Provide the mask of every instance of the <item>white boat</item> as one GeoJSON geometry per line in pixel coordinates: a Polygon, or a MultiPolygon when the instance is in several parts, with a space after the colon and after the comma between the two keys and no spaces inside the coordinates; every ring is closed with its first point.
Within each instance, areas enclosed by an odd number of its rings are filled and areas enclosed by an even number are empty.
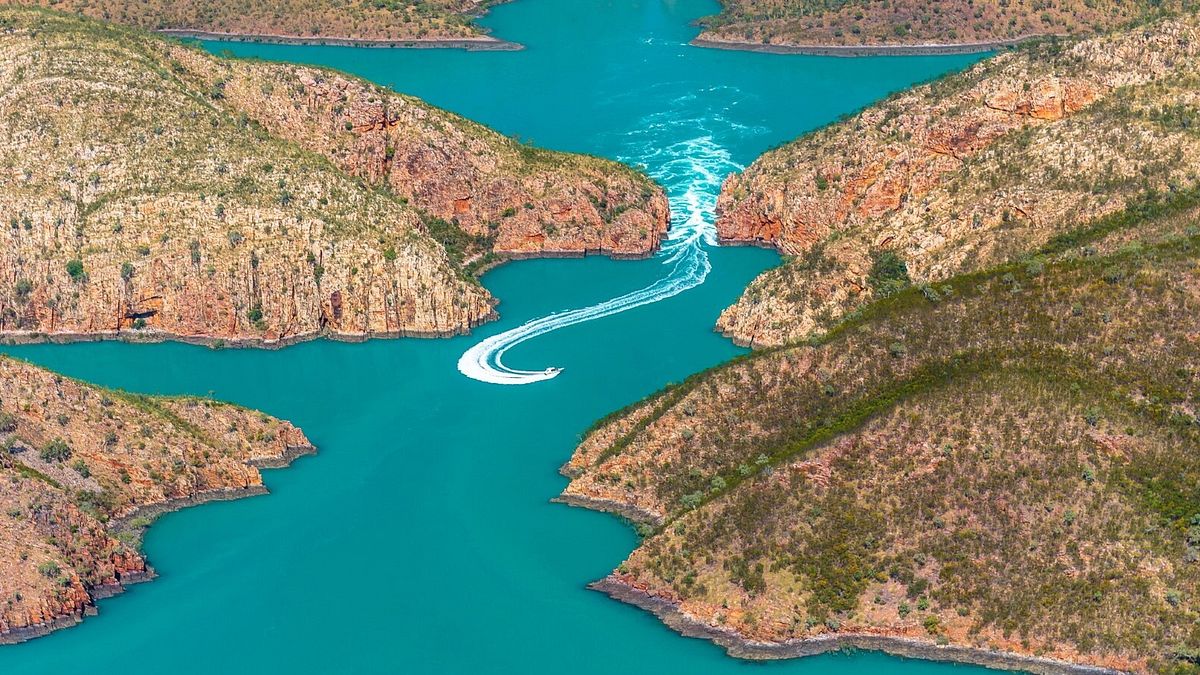
{"type": "Polygon", "coordinates": [[[549,367],[545,369],[544,373],[548,375],[556,375],[562,372],[563,370],[562,368],[554,367],[549,367]]]}

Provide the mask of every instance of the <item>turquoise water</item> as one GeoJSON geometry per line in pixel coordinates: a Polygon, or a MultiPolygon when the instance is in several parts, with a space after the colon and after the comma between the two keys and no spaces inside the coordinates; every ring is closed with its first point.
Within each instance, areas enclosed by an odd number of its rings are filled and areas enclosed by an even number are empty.
{"type": "Polygon", "coordinates": [[[675,269],[661,258],[630,263],[603,259],[524,261],[489,272],[483,282],[501,300],[502,320],[458,339],[309,343],[274,352],[207,349],[184,345],[79,344],[14,347],[5,351],[92,381],[142,392],[211,394],[293,420],[305,429],[321,453],[266,476],[272,496],[204,506],[165,516],[149,532],[144,546],[162,577],[101,603],[101,613],[81,625],[20,646],[0,648],[0,672],[192,672],[613,673],[723,673],[758,668],[790,672],[932,674],[955,667],[863,653],[757,665],[733,660],[710,643],[678,637],[649,615],[583,588],[616,566],[637,543],[630,528],[610,516],[547,503],[566,483],[556,472],[592,419],[741,351],[710,330],[717,315],[757,273],[778,261],[767,250],[710,248],[711,207],[720,178],[766,149],[906,85],[971,62],[968,57],[837,60],[690,49],[688,21],[717,9],[709,0],[521,0],[495,9],[485,22],[500,36],[527,44],[522,52],[479,53],[211,44],[240,54],[325,64],[359,73],[548,147],[595,153],[641,164],[669,188],[678,224],[673,247],[709,273],[702,283],[666,299],[551,332],[513,347],[505,363],[516,368],[566,367],[561,377],[527,386],[499,386],[468,379],[455,369],[460,355],[481,339],[559,310],[586,307],[649,286],[675,269]]]}

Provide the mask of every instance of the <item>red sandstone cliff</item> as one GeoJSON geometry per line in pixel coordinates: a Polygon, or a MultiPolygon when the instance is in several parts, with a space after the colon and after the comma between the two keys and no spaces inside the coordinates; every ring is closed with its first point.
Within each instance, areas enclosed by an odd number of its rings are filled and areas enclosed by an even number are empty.
{"type": "Polygon", "coordinates": [[[344,339],[462,333],[493,316],[494,299],[469,275],[479,264],[515,255],[557,255],[596,252],[638,257],[654,250],[668,222],[663,192],[644,176],[615,162],[529,148],[445,111],[331,71],[287,65],[224,60],[136,31],[51,13],[9,8],[0,10],[0,56],[9,67],[0,72],[0,156],[8,188],[0,197],[6,227],[0,229],[0,335],[17,340],[101,336],[273,345],[325,335],[344,339]]]}
{"type": "Polygon", "coordinates": [[[759,277],[720,319],[719,327],[740,342],[766,345],[801,339],[873,296],[869,276],[874,254],[889,249],[904,259],[915,282],[927,283],[1032,251],[1058,232],[1119,209],[1142,191],[1176,189],[1199,169],[1200,148],[1195,137],[1160,111],[1195,97],[1190,81],[1200,67],[1195,17],[1079,42],[1064,49],[1045,46],[995,57],[965,72],[888,99],[847,120],[808,135],[755,161],[744,173],[727,179],[718,202],[718,230],[723,241],[770,245],[798,259],[759,277]]]}

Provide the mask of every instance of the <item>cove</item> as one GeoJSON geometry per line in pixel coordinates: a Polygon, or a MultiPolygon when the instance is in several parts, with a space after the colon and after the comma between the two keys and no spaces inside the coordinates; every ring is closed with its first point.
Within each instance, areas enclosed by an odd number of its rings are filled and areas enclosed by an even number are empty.
{"type": "MultiPolygon", "coordinates": [[[[954,667],[866,653],[757,664],[735,661],[707,642],[681,638],[650,615],[583,588],[615,567],[636,544],[636,534],[614,517],[547,503],[566,483],[556,472],[591,421],[671,382],[742,352],[711,329],[718,314],[756,274],[779,260],[771,251],[700,246],[712,268],[703,284],[659,302],[557,330],[515,347],[505,358],[516,368],[565,367],[563,376],[526,386],[496,386],[467,379],[455,369],[460,355],[481,339],[559,310],[584,307],[645,287],[667,274],[662,257],[634,262],[602,259],[522,261],[491,270],[482,281],[500,300],[501,320],[456,339],[308,343],[278,351],[209,349],[181,344],[139,345],[108,343],[6,347],[4,351],[80,378],[137,392],[210,394],[295,421],[318,446],[320,454],[265,476],[272,496],[206,505],[165,516],[149,530],[144,547],[161,578],[101,603],[101,615],[27,644],[0,649],[0,672],[215,672],[588,673],[741,672],[758,667],[780,672],[934,674],[954,667]]],[[[525,44],[521,52],[368,49],[213,43],[205,46],[246,56],[323,64],[353,72],[550,148],[594,153],[641,165],[670,191],[676,225],[705,233],[721,178],[767,149],[912,83],[970,64],[973,56],[841,59],[744,53],[688,47],[691,20],[718,9],[710,0],[521,0],[495,8],[485,21],[498,36],[525,44]]]]}

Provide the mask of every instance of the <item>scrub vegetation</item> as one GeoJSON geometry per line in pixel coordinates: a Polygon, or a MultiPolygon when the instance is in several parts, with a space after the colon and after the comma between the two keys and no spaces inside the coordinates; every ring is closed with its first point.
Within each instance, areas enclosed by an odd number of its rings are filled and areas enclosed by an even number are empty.
{"type": "Polygon", "coordinates": [[[892,290],[809,340],[751,354],[668,388],[592,429],[564,469],[573,479],[565,494],[611,500],[650,515],[647,537],[614,577],[677,604],[689,617],[753,640],[782,643],[822,634],[873,634],[1058,658],[1121,669],[1187,672],[1200,646],[1195,620],[1200,589],[1200,318],[1200,200],[1193,190],[1145,196],[1128,209],[1074,230],[1003,265],[930,284],[896,284],[900,267],[887,259],[877,265],[892,290]]]}
{"type": "Polygon", "coordinates": [[[647,177],[618,163],[591,157],[536,149],[424,102],[328,69],[214,57],[199,49],[135,29],[39,9],[0,7],[0,167],[6,188],[0,192],[0,332],[18,340],[94,335],[275,345],[325,335],[347,338],[459,334],[492,317],[493,300],[471,274],[483,264],[514,254],[612,252],[644,255],[654,249],[668,219],[665,197],[647,177]],[[542,233],[547,224],[557,227],[557,239],[542,233]]]}
{"type": "Polygon", "coordinates": [[[761,156],[746,171],[728,178],[718,202],[718,230],[723,240],[773,246],[791,257],[782,265],[759,276],[719,319],[719,327],[744,345],[767,346],[805,338],[879,295],[881,287],[874,270],[882,254],[901,258],[913,283],[933,285],[951,276],[994,266],[1038,248],[1054,237],[1121,209],[1144,193],[1175,193],[1200,180],[1200,135],[1196,134],[1196,97],[1200,80],[1200,19],[1191,15],[1158,21],[1088,39],[1040,42],[986,60],[966,70],[900,93],[761,156]]]}
{"type": "Polygon", "coordinates": [[[0,360],[0,644],[31,638],[80,620],[98,598],[120,591],[124,584],[147,580],[154,575],[139,550],[141,532],[158,512],[210,499],[225,499],[264,492],[258,466],[280,466],[313,449],[303,434],[289,423],[246,409],[201,398],[140,396],[89,385],[7,357],[0,360]]]}
{"type": "Polygon", "coordinates": [[[255,2],[233,2],[229,0],[193,0],[186,2],[167,0],[7,0],[8,4],[42,6],[85,16],[153,30],[185,30],[255,36],[289,37],[302,39],[335,38],[370,41],[437,40],[480,39],[485,32],[471,20],[495,1],[483,0],[259,0],[255,2]]]}
{"type": "Polygon", "coordinates": [[[702,19],[702,39],[760,44],[826,46],[865,46],[940,45],[1005,42],[1036,36],[1063,36],[1091,34],[1169,11],[1192,7],[1190,0],[1046,0],[1039,2],[1000,0],[945,0],[934,2],[911,0],[722,0],[722,13],[702,19]]]}

